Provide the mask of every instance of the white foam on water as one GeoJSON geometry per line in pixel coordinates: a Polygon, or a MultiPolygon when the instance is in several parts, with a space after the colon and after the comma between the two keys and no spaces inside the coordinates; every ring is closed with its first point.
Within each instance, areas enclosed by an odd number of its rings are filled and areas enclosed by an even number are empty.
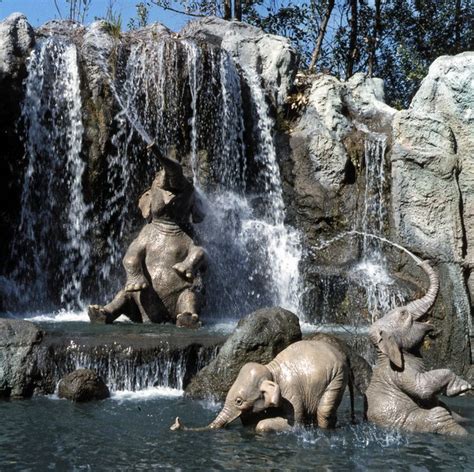
{"type": "MultiPolygon", "coordinates": [[[[84,322],[89,323],[90,321],[86,309],[75,311],[65,309],[61,309],[57,311],[44,313],[33,313],[29,314],[21,313],[17,315],[14,313],[11,314],[12,317],[18,317],[29,321],[36,322],[61,323],[68,322],[84,322]]],[[[118,323],[132,323],[128,317],[122,315],[113,322],[118,323]]]]}
{"type": "Polygon", "coordinates": [[[223,334],[228,334],[232,333],[235,329],[237,325],[238,321],[236,320],[232,320],[234,321],[227,321],[214,324],[205,325],[206,330],[212,333],[223,334]]]}
{"type": "Polygon", "coordinates": [[[158,386],[156,387],[151,387],[141,390],[135,391],[127,390],[111,392],[110,400],[123,401],[145,401],[154,399],[159,398],[175,398],[182,397],[184,393],[184,390],[167,387],[158,386]]]}
{"type": "Polygon", "coordinates": [[[52,322],[56,323],[63,322],[89,322],[89,318],[86,310],[78,311],[71,311],[66,309],[62,309],[55,312],[40,313],[28,314],[22,314],[22,318],[29,321],[36,322],[52,322]]]}

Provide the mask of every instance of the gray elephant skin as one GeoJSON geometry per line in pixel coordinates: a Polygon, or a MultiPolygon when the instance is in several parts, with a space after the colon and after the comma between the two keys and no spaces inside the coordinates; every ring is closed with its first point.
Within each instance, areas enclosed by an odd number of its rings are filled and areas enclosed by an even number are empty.
{"type": "Polygon", "coordinates": [[[426,370],[419,351],[425,336],[432,328],[428,323],[420,321],[427,313],[434,303],[439,289],[439,276],[426,260],[420,264],[430,280],[430,286],[425,296],[402,307],[394,309],[372,324],[369,333],[370,338],[377,348],[377,359],[369,386],[366,392],[368,404],[368,420],[380,426],[402,429],[417,432],[429,432],[453,435],[467,435],[466,430],[456,422],[448,408],[438,400],[437,395],[457,396],[473,388],[470,384],[447,369],[426,370]]]}
{"type": "MultiPolygon", "coordinates": [[[[292,344],[282,351],[268,364],[248,363],[243,366],[227,395],[224,406],[213,422],[203,428],[195,428],[192,430],[220,429],[241,416],[243,424],[255,426],[257,432],[283,431],[299,425],[314,424],[322,428],[334,428],[336,421],[336,413],[349,379],[349,364],[346,355],[335,346],[322,341],[306,340],[292,344]]],[[[171,427],[172,430],[185,429],[178,417],[171,427]]]]}
{"type": "Polygon", "coordinates": [[[127,277],[125,285],[110,303],[104,306],[94,305],[89,306],[89,317],[92,322],[101,323],[111,323],[122,314],[137,322],[175,322],[178,326],[195,327],[199,326],[199,312],[202,304],[200,272],[205,269],[205,251],[193,243],[190,222],[201,222],[204,218],[192,184],[183,174],[181,165],[171,157],[163,157],[154,145],[150,147],[163,167],[157,174],[150,188],[141,196],[138,204],[144,218],[150,220],[142,229],[137,237],[130,245],[124,257],[123,262],[127,277]]]}

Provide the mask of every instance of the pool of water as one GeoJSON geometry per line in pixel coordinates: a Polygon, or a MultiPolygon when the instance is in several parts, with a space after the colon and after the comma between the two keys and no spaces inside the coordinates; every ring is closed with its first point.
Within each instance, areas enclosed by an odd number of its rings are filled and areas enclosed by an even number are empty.
{"type": "MultiPolygon", "coordinates": [[[[460,439],[427,434],[410,434],[384,430],[365,423],[349,425],[347,402],[340,407],[340,425],[336,430],[327,432],[314,429],[303,429],[292,433],[259,435],[244,427],[237,421],[224,430],[205,432],[170,431],[169,427],[177,415],[189,426],[205,425],[214,417],[220,405],[194,401],[179,396],[179,392],[150,390],[136,393],[120,392],[108,400],[87,404],[76,404],[50,397],[36,397],[31,400],[0,402],[0,470],[115,470],[252,470],[392,470],[428,471],[437,470],[474,470],[474,451],[472,437],[460,439]]],[[[474,434],[474,398],[453,399],[450,404],[459,413],[471,419],[466,428],[474,434]]]]}

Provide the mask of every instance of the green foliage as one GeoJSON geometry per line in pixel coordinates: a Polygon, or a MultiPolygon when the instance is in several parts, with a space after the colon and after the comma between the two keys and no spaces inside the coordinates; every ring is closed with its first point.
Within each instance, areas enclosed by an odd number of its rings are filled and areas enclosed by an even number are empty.
{"type": "Polygon", "coordinates": [[[149,6],[144,2],[139,2],[136,6],[136,18],[131,18],[128,24],[128,28],[131,30],[136,30],[134,29],[142,28],[147,26],[149,21],[149,6]]]}

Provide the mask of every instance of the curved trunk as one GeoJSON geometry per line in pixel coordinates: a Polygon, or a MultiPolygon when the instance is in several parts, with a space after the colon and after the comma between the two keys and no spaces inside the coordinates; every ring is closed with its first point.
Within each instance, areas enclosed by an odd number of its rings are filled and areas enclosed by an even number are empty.
{"type": "Polygon", "coordinates": [[[416,320],[423,316],[433,305],[439,290],[439,277],[437,273],[431,266],[428,261],[423,261],[420,265],[428,276],[429,278],[430,284],[429,288],[427,292],[422,298],[413,301],[406,305],[405,307],[412,315],[415,320],[416,320]]]}

